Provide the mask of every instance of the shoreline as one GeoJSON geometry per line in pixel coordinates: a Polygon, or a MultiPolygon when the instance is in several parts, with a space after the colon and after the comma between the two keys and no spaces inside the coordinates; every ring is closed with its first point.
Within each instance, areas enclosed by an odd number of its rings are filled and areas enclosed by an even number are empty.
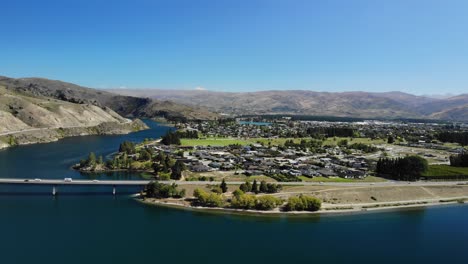
{"type": "Polygon", "coordinates": [[[36,128],[29,130],[15,132],[10,134],[0,135],[0,150],[7,149],[16,146],[20,146],[36,144],[42,144],[56,142],[62,139],[66,138],[83,136],[104,135],[123,135],[148,129],[150,128],[139,119],[135,119],[124,123],[104,122],[96,125],[88,126],[64,127],[36,128]],[[12,145],[7,141],[12,141],[12,145]]]}
{"type": "Polygon", "coordinates": [[[271,211],[249,210],[214,207],[216,208],[204,207],[199,207],[167,201],[159,201],[153,198],[149,199],[141,199],[141,195],[137,194],[133,196],[135,200],[143,204],[153,206],[157,206],[182,210],[200,212],[204,213],[234,215],[255,216],[260,216],[281,217],[285,216],[298,217],[308,217],[324,215],[343,215],[367,213],[393,211],[401,211],[429,207],[437,207],[449,205],[465,205],[468,200],[468,196],[460,198],[454,197],[435,199],[430,199],[413,202],[411,201],[404,201],[375,204],[375,208],[370,204],[354,204],[353,207],[346,205],[342,205],[343,209],[339,209],[340,206],[330,207],[327,211],[326,207],[318,211],[293,211],[289,212],[280,210],[277,208],[271,211]],[[370,206],[366,208],[365,206],[370,206]]]}

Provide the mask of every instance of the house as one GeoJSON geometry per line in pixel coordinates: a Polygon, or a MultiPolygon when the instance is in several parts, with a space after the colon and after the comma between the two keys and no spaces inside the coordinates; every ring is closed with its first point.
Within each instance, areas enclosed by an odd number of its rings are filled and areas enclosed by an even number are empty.
{"type": "Polygon", "coordinates": [[[211,168],[205,165],[201,164],[195,164],[197,165],[193,165],[189,167],[189,170],[193,172],[208,172],[212,170],[211,168]]]}
{"type": "Polygon", "coordinates": [[[316,172],[325,177],[337,176],[335,175],[337,174],[333,171],[329,169],[323,168],[325,169],[321,169],[316,172]]]}

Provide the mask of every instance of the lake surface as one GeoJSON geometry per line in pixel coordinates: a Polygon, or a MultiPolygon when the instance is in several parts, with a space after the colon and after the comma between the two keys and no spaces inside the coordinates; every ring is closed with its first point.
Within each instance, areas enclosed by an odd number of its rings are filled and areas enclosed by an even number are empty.
{"type": "MultiPolygon", "coordinates": [[[[47,188],[37,190],[21,189],[17,186],[0,186],[0,264],[41,263],[249,263],[460,263],[468,263],[468,206],[454,206],[391,212],[338,216],[320,216],[308,218],[284,217],[276,218],[211,214],[157,207],[141,204],[124,194],[113,197],[108,189],[78,189],[62,190],[54,199],[47,188]]],[[[123,136],[97,136],[70,138],[54,143],[19,147],[0,151],[0,177],[35,178],[107,178],[111,177],[136,178],[140,176],[131,174],[103,175],[82,175],[69,169],[71,165],[86,157],[89,151],[95,151],[99,154],[108,155],[116,151],[120,142],[124,140],[138,141],[150,137],[155,138],[165,133],[169,128],[150,122],[152,129],[123,136]]]]}
{"type": "Polygon", "coordinates": [[[246,121],[239,121],[239,124],[243,125],[244,124],[249,125],[264,126],[268,126],[272,124],[268,122],[262,122],[246,121]]]}

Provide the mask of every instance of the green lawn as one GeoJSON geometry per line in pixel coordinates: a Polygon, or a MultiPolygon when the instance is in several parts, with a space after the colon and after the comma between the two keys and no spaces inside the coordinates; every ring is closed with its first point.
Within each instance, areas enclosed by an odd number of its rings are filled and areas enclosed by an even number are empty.
{"type": "Polygon", "coordinates": [[[447,165],[430,165],[427,172],[424,173],[423,176],[431,177],[432,176],[451,176],[464,175],[468,175],[468,167],[454,167],[447,165]]]}
{"type": "MultiPolygon", "coordinates": [[[[246,139],[230,138],[212,137],[214,138],[198,139],[181,139],[181,145],[184,146],[225,146],[234,144],[247,145],[258,143],[263,143],[267,146],[270,141],[272,146],[284,145],[285,141],[289,140],[293,140],[295,143],[299,143],[302,139],[310,140],[310,138],[275,138],[271,139],[265,138],[252,138],[246,139]]],[[[354,138],[336,137],[336,141],[334,138],[329,138],[324,141],[324,145],[336,145],[339,141],[343,139],[347,139],[350,144],[354,143],[375,144],[380,144],[385,143],[386,140],[380,139],[373,140],[368,138],[354,138]]]]}
{"type": "Polygon", "coordinates": [[[209,146],[207,145],[214,146],[226,146],[234,144],[248,145],[257,142],[253,139],[249,139],[245,140],[244,139],[226,138],[209,138],[205,139],[181,139],[181,145],[184,146],[209,146]]]}

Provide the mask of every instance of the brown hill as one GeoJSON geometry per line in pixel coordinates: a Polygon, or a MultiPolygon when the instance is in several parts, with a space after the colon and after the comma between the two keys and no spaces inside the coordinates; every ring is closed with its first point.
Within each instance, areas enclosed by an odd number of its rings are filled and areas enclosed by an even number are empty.
{"type": "Polygon", "coordinates": [[[104,91],[92,89],[65,82],[40,78],[23,78],[17,79],[0,76],[0,85],[4,86],[8,90],[21,94],[35,97],[39,96],[58,99],[64,101],[80,104],[89,104],[101,107],[108,107],[123,116],[152,118],[155,117],[165,117],[169,119],[216,119],[218,115],[210,112],[200,107],[195,107],[146,98],[119,95],[104,91]]]}

